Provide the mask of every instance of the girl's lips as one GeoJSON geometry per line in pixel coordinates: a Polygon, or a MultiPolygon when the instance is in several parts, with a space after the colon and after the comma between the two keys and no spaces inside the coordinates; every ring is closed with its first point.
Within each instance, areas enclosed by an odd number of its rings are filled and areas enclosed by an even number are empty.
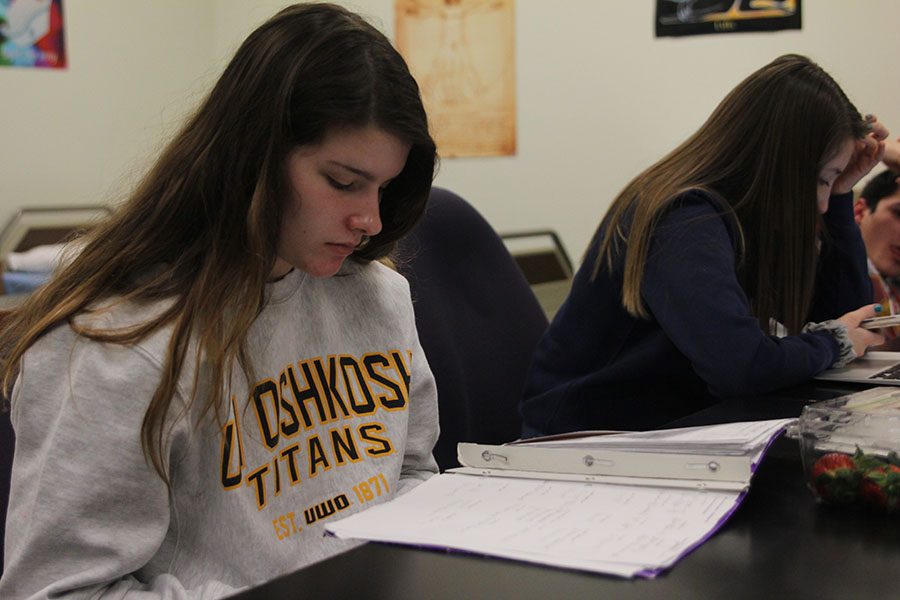
{"type": "Polygon", "coordinates": [[[328,245],[342,254],[346,255],[348,256],[354,252],[356,248],[356,244],[348,243],[329,243],[328,245]]]}

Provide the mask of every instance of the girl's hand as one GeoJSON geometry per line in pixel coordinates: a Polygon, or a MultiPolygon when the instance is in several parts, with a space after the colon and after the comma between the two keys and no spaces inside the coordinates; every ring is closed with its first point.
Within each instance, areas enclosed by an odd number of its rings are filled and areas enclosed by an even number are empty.
{"type": "Polygon", "coordinates": [[[876,307],[880,310],[882,306],[875,304],[869,304],[850,312],[835,320],[847,326],[848,335],[857,356],[863,356],[870,346],[881,345],[885,341],[883,335],[873,330],[864,329],[859,326],[861,321],[865,319],[877,316],[876,307]]]}
{"type": "Polygon", "coordinates": [[[882,160],[885,152],[885,141],[889,134],[887,128],[877,121],[876,117],[872,115],[867,115],[866,119],[869,132],[861,139],[856,141],[855,151],[841,175],[835,181],[831,193],[838,194],[846,193],[852,190],[854,185],[876,165],[882,160]]]}
{"type": "Polygon", "coordinates": [[[885,150],[882,160],[889,169],[894,172],[900,174],[900,137],[896,140],[892,141],[885,141],[885,150]]]}

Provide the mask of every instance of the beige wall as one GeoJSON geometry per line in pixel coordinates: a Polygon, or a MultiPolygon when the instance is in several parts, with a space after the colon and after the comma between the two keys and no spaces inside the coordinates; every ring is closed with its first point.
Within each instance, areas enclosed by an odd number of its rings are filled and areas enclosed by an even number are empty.
{"type": "Polygon", "coordinates": [[[0,70],[0,127],[4,150],[0,159],[0,224],[19,207],[106,203],[137,172],[145,167],[147,158],[159,145],[163,136],[177,124],[196,91],[197,83],[210,75],[211,32],[206,22],[212,1],[148,0],[122,2],[114,0],[70,0],[64,4],[69,66],[66,70],[4,68],[0,70]]]}
{"type": "MultiPolygon", "coordinates": [[[[516,0],[518,153],[515,157],[444,160],[436,182],[469,198],[500,231],[548,227],[558,230],[576,260],[615,193],[628,179],[668,150],[696,128],[723,95],[746,74],[784,52],[807,53],[833,74],[862,111],[876,113],[900,135],[899,3],[894,0],[806,0],[801,31],[659,39],[653,38],[653,0],[516,0]]],[[[147,160],[209,85],[244,36],[285,2],[271,0],[68,0],[65,4],[70,67],[66,71],[0,69],[0,131],[6,144],[1,161],[0,225],[19,206],[109,202],[145,167],[147,160]]],[[[368,16],[390,36],[393,32],[392,0],[360,0],[342,3],[368,16]]]]}

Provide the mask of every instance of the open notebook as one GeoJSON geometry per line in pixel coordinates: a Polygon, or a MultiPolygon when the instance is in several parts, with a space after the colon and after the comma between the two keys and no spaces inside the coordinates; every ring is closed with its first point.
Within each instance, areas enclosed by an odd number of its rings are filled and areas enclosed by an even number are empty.
{"type": "Polygon", "coordinates": [[[327,533],[340,537],[456,550],[626,577],[654,577],[708,539],[736,511],[750,484],[751,477],[769,444],[794,420],[785,419],[623,434],[588,433],[580,438],[551,439],[541,438],[503,445],[459,444],[459,459],[464,466],[433,477],[404,495],[326,526],[327,533]]]}
{"type": "Polygon", "coordinates": [[[853,361],[847,367],[836,369],[829,369],[815,378],[821,380],[864,383],[883,385],[900,385],[900,352],[876,352],[869,352],[864,356],[853,361]]]}

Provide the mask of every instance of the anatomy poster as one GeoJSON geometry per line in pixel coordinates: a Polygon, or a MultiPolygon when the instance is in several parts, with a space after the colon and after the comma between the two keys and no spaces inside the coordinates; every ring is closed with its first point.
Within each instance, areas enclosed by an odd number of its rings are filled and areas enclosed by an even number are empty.
{"type": "Polygon", "coordinates": [[[767,31],[791,29],[801,29],[801,0],[656,0],[656,37],[727,33],[751,31],[767,31]]]}
{"type": "Polygon", "coordinates": [[[0,0],[0,66],[56,68],[65,68],[66,62],[62,0],[0,0]]]}
{"type": "Polygon", "coordinates": [[[420,87],[439,154],[446,157],[514,155],[516,150],[514,15],[514,0],[395,0],[396,20],[396,43],[407,62],[420,87]]]}

